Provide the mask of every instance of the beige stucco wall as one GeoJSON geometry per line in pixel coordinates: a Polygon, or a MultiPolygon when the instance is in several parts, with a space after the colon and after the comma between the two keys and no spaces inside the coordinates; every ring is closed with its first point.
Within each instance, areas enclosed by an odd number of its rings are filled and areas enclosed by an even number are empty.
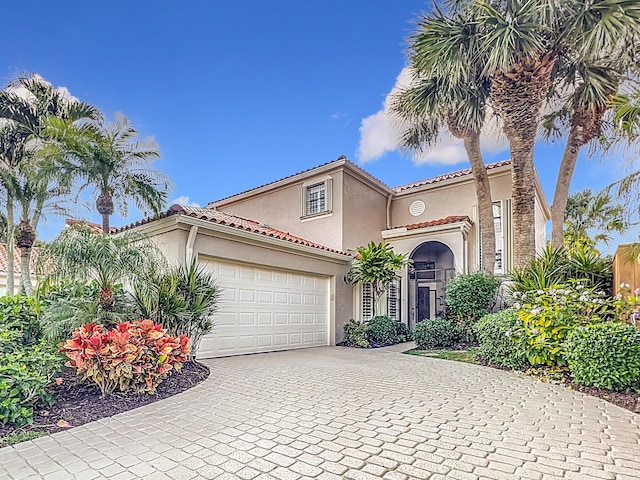
{"type": "MultiPolygon", "coordinates": [[[[466,215],[473,219],[473,209],[477,202],[475,188],[472,177],[468,175],[462,179],[447,180],[421,188],[413,189],[407,193],[402,192],[396,196],[392,203],[391,212],[391,220],[392,226],[400,226],[440,219],[452,215],[466,215]],[[421,200],[425,202],[426,208],[423,214],[416,216],[410,214],[409,207],[415,200],[421,200]]],[[[491,172],[490,181],[492,197],[493,201],[503,200],[511,197],[511,181],[510,170],[506,169],[498,172],[491,172]]]]}
{"type": "Polygon", "coordinates": [[[342,218],[343,202],[342,198],[343,180],[343,174],[341,170],[333,170],[283,186],[268,190],[246,198],[231,199],[220,202],[219,210],[234,215],[264,223],[274,228],[312,241],[335,249],[342,250],[342,218]],[[302,185],[324,180],[328,175],[332,180],[332,209],[331,213],[314,217],[301,218],[302,208],[302,185]]]}
{"type": "Polygon", "coordinates": [[[386,212],[387,196],[378,190],[373,189],[348,171],[343,171],[343,178],[343,251],[351,250],[367,244],[371,241],[378,242],[382,241],[381,231],[386,229],[386,212]]]}
{"type": "MultiPolygon", "coordinates": [[[[353,314],[353,287],[345,283],[343,279],[349,270],[351,262],[350,258],[345,256],[344,259],[323,258],[321,251],[311,253],[296,251],[293,244],[287,245],[285,241],[280,245],[269,244],[269,238],[256,235],[250,240],[236,235],[233,228],[229,227],[228,232],[223,234],[200,226],[193,246],[193,254],[200,258],[217,259],[227,261],[248,263],[257,266],[282,270],[294,271],[329,277],[331,293],[330,298],[330,337],[332,344],[343,340],[343,325],[353,314]]],[[[179,223],[175,224],[175,218],[170,217],[162,221],[168,226],[162,230],[149,228],[147,232],[170,260],[183,261],[190,227],[191,226],[179,223]]]]}

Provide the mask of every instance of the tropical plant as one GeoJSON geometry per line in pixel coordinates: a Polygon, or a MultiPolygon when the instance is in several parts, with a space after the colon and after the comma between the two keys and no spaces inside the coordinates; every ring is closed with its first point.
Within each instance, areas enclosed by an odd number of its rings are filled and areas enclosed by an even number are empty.
{"type": "Polygon", "coordinates": [[[116,208],[126,216],[129,202],[134,202],[139,209],[159,213],[166,202],[171,185],[170,180],[158,170],[148,167],[154,160],[160,157],[159,147],[152,137],[139,140],[137,131],[123,114],[116,111],[114,123],[106,123],[103,118],[79,126],[57,118],[52,118],[46,123],[45,136],[54,143],[49,146],[48,154],[58,158],[60,168],[81,179],[80,192],[89,187],[95,188],[96,208],[102,217],[103,234],[110,233],[110,218],[116,208]]]}
{"type": "MultiPolygon", "coordinates": [[[[435,76],[429,69],[421,70],[425,46],[424,42],[434,40],[433,36],[424,39],[418,34],[413,39],[409,55],[412,65],[411,85],[400,90],[393,100],[391,110],[401,119],[404,130],[400,142],[400,148],[423,154],[436,144],[445,128],[455,137],[463,140],[470,163],[475,186],[481,234],[482,269],[491,275],[494,271],[496,247],[495,242],[495,231],[490,184],[480,146],[480,133],[484,123],[490,83],[488,78],[483,75],[470,57],[463,67],[468,69],[462,80],[458,72],[449,72],[435,76]]],[[[449,18],[435,8],[428,16],[429,29],[436,30],[443,36],[450,35],[452,31],[461,32],[467,28],[466,18],[461,17],[449,18]]],[[[454,47],[469,53],[470,47],[467,43],[471,36],[460,35],[456,37],[458,44],[454,47]]]]}
{"type": "Polygon", "coordinates": [[[194,258],[188,265],[176,265],[144,282],[138,282],[133,285],[133,295],[137,314],[142,318],[149,318],[161,325],[170,335],[178,336],[184,334],[189,338],[191,349],[190,359],[194,359],[203,336],[211,331],[214,327],[213,316],[218,309],[221,291],[213,275],[206,271],[194,258]]]}
{"type": "Polygon", "coordinates": [[[454,342],[456,334],[454,326],[448,321],[444,319],[434,318],[436,319],[426,319],[418,323],[414,329],[412,335],[418,349],[422,350],[426,350],[443,347],[450,347],[454,342]]]}
{"type": "Polygon", "coordinates": [[[570,252],[577,248],[598,253],[596,246],[600,241],[608,246],[612,238],[610,233],[623,233],[627,227],[624,208],[621,204],[614,203],[610,196],[602,193],[594,195],[589,188],[572,195],[568,198],[565,215],[564,242],[570,252]]]}
{"type": "Polygon", "coordinates": [[[517,322],[518,318],[518,312],[513,307],[496,313],[488,314],[481,318],[474,327],[479,344],[478,356],[491,363],[515,369],[521,368],[527,364],[527,360],[523,352],[519,350],[510,337],[517,322]]]}
{"type": "Polygon", "coordinates": [[[515,268],[510,276],[512,281],[510,288],[512,292],[526,293],[551,288],[555,285],[577,280],[586,281],[585,286],[611,294],[612,286],[612,258],[608,256],[602,256],[587,248],[577,246],[570,251],[564,246],[556,248],[549,242],[541,253],[521,268],[515,268]]]}
{"type": "Polygon", "coordinates": [[[73,326],[90,319],[95,322],[110,324],[129,318],[130,313],[123,309],[124,296],[117,293],[122,291],[122,286],[146,280],[161,268],[164,260],[155,245],[140,233],[133,231],[126,231],[116,235],[107,235],[96,233],[87,226],[79,224],[64,229],[58,238],[43,248],[39,257],[37,267],[44,276],[46,282],[53,285],[70,281],[95,282],[97,293],[95,297],[60,298],[55,304],[47,307],[44,317],[50,316],[44,327],[52,331],[51,335],[55,336],[73,326]],[[62,324],[55,326],[56,320],[62,324]]]}
{"type": "MultiPolygon", "coordinates": [[[[25,176],[25,172],[38,163],[31,161],[34,153],[42,148],[42,135],[47,119],[55,117],[70,124],[90,118],[97,119],[100,115],[97,109],[89,104],[77,101],[63,89],[56,89],[48,82],[36,74],[23,74],[10,81],[5,89],[0,90],[0,160],[3,166],[0,176],[0,182],[7,195],[7,229],[10,233],[8,240],[8,268],[7,291],[13,294],[14,278],[14,256],[13,251],[14,237],[14,206],[17,201],[22,202],[21,228],[15,232],[22,247],[23,265],[23,280],[26,289],[30,290],[28,258],[36,236],[38,218],[42,215],[45,201],[42,197],[51,198],[51,193],[47,187],[54,187],[48,181],[44,186],[40,183],[36,186],[25,185],[34,175],[25,176]],[[38,192],[36,201],[33,195],[34,190],[38,192]],[[24,192],[29,192],[30,197],[23,197],[24,192]],[[25,159],[30,159],[27,165],[25,159]]],[[[55,183],[55,174],[46,176],[55,183]]],[[[41,176],[37,175],[38,181],[42,182],[41,176]]]]}
{"type": "MultiPolygon", "coordinates": [[[[574,0],[559,2],[552,0],[472,0],[447,2],[446,19],[464,18],[460,28],[438,29],[428,16],[418,24],[419,31],[413,38],[413,45],[422,71],[428,71],[437,76],[459,75],[462,80],[469,82],[467,65],[470,59],[478,66],[482,75],[491,79],[490,104],[503,121],[503,130],[509,141],[512,165],[512,188],[514,231],[514,262],[516,266],[523,266],[535,253],[535,210],[533,150],[539,122],[541,106],[550,93],[552,82],[559,80],[553,75],[568,71],[573,64],[579,73],[585,71],[578,68],[596,52],[604,57],[612,55],[628,55],[627,51],[635,53],[635,48],[621,48],[622,45],[634,45],[639,23],[640,12],[634,0],[601,0],[593,2],[574,0]],[[462,38],[469,49],[458,48],[462,38]]],[[[574,126],[584,129],[587,121],[596,116],[592,109],[600,109],[600,104],[583,102],[594,93],[587,88],[584,96],[577,94],[574,126]]],[[[604,89],[598,99],[609,97],[609,91],[604,89]]],[[[564,216],[564,207],[559,210],[564,216]]]]}
{"type": "Polygon", "coordinates": [[[474,326],[480,318],[490,312],[495,302],[496,296],[500,283],[495,277],[478,272],[470,274],[458,275],[449,281],[446,287],[447,318],[456,328],[465,341],[469,342],[475,340],[474,326]]]}
{"type": "Polygon", "coordinates": [[[382,295],[393,281],[398,278],[398,272],[412,261],[405,255],[395,253],[390,245],[383,242],[377,244],[372,241],[366,246],[361,246],[357,248],[357,254],[352,266],[348,274],[348,278],[353,282],[358,283],[367,283],[372,286],[373,296],[373,308],[375,316],[378,301],[382,295]]]}
{"type": "Polygon", "coordinates": [[[72,337],[63,344],[61,350],[69,359],[67,365],[75,368],[79,376],[97,385],[103,396],[118,391],[125,393],[154,393],[158,385],[170,374],[181,369],[189,352],[188,340],[186,336],[173,337],[167,334],[161,327],[150,320],[138,320],[132,323],[122,323],[107,331],[102,326],[91,323],[82,326],[73,333],[72,337]]]}
{"type": "Polygon", "coordinates": [[[604,320],[611,311],[611,306],[604,293],[584,286],[580,281],[572,283],[556,285],[551,288],[525,294],[513,293],[517,301],[514,306],[518,311],[518,322],[509,334],[519,350],[524,354],[531,365],[561,366],[566,365],[564,342],[575,326],[597,323],[604,320]]]}
{"type": "Polygon", "coordinates": [[[565,347],[568,364],[575,381],[579,385],[593,386],[610,390],[622,390],[640,387],[640,332],[632,325],[614,322],[602,323],[578,327],[568,336],[565,347]]]}

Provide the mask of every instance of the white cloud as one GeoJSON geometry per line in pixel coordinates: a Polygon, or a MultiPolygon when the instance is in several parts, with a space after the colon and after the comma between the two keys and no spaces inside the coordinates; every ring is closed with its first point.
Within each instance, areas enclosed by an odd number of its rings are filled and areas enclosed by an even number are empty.
{"type": "MultiPolygon", "coordinates": [[[[409,68],[404,68],[396,79],[396,83],[384,100],[382,109],[362,120],[360,128],[361,133],[358,156],[362,163],[376,160],[382,157],[385,153],[397,150],[402,128],[401,123],[390,110],[391,97],[400,89],[409,85],[412,77],[409,68]]],[[[430,164],[457,164],[467,160],[467,156],[464,148],[463,141],[452,136],[447,132],[443,132],[440,141],[426,154],[413,154],[412,159],[415,165],[430,164]]],[[[507,140],[502,133],[497,117],[488,111],[486,124],[481,135],[481,145],[484,152],[495,153],[505,150],[508,146],[507,140]]]]}
{"type": "Polygon", "coordinates": [[[169,202],[170,205],[177,204],[183,206],[197,207],[201,207],[202,206],[195,202],[190,202],[190,198],[187,196],[180,196],[176,198],[169,202]]]}

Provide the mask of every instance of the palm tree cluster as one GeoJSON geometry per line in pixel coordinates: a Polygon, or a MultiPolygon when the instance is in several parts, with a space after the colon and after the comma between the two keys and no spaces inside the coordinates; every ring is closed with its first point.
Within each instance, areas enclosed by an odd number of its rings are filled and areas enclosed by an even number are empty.
{"type": "Polygon", "coordinates": [[[151,162],[160,157],[159,147],[152,138],[137,140],[138,133],[123,114],[115,114],[115,123],[108,123],[98,108],[73,97],[64,89],[57,89],[37,74],[23,74],[15,77],[0,92],[0,188],[3,198],[8,260],[7,293],[12,294],[14,290],[14,245],[20,249],[21,267],[20,290],[28,294],[32,292],[30,276],[30,260],[40,220],[48,213],[74,216],[81,212],[72,212],[68,206],[78,204],[79,194],[90,188],[95,198],[97,211],[102,215],[103,233],[110,231],[109,219],[117,207],[123,215],[127,213],[127,203],[132,200],[138,208],[157,213],[163,208],[171,186],[169,180],[160,172],[149,167],[151,162]]]}
{"type": "Polygon", "coordinates": [[[509,142],[512,165],[512,189],[514,236],[514,262],[517,267],[525,264],[535,253],[534,145],[538,132],[545,127],[549,137],[568,131],[565,150],[561,163],[552,207],[553,241],[560,246],[563,241],[563,228],[570,183],[580,149],[604,135],[606,115],[611,114],[616,95],[638,72],[640,36],[640,2],[633,0],[448,0],[443,7],[436,6],[417,21],[416,31],[409,39],[409,58],[413,79],[411,85],[397,94],[393,106],[406,129],[400,143],[408,150],[419,151],[432,147],[445,127],[455,136],[463,139],[471,163],[478,196],[479,218],[482,235],[483,267],[493,266],[493,219],[491,213],[491,195],[478,139],[489,108],[499,117],[503,131],[509,142]],[[542,114],[546,104],[550,113],[542,114]]]}

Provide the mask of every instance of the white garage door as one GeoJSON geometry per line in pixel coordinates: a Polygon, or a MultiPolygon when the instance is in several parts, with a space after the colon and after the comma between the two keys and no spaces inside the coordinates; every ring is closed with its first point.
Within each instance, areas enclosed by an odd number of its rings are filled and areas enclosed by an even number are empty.
{"type": "Polygon", "coordinates": [[[294,272],[278,271],[244,264],[208,261],[202,263],[215,275],[222,290],[220,309],[215,318],[213,332],[203,338],[198,354],[198,358],[205,358],[328,345],[329,317],[329,283],[328,278],[294,272]]]}

